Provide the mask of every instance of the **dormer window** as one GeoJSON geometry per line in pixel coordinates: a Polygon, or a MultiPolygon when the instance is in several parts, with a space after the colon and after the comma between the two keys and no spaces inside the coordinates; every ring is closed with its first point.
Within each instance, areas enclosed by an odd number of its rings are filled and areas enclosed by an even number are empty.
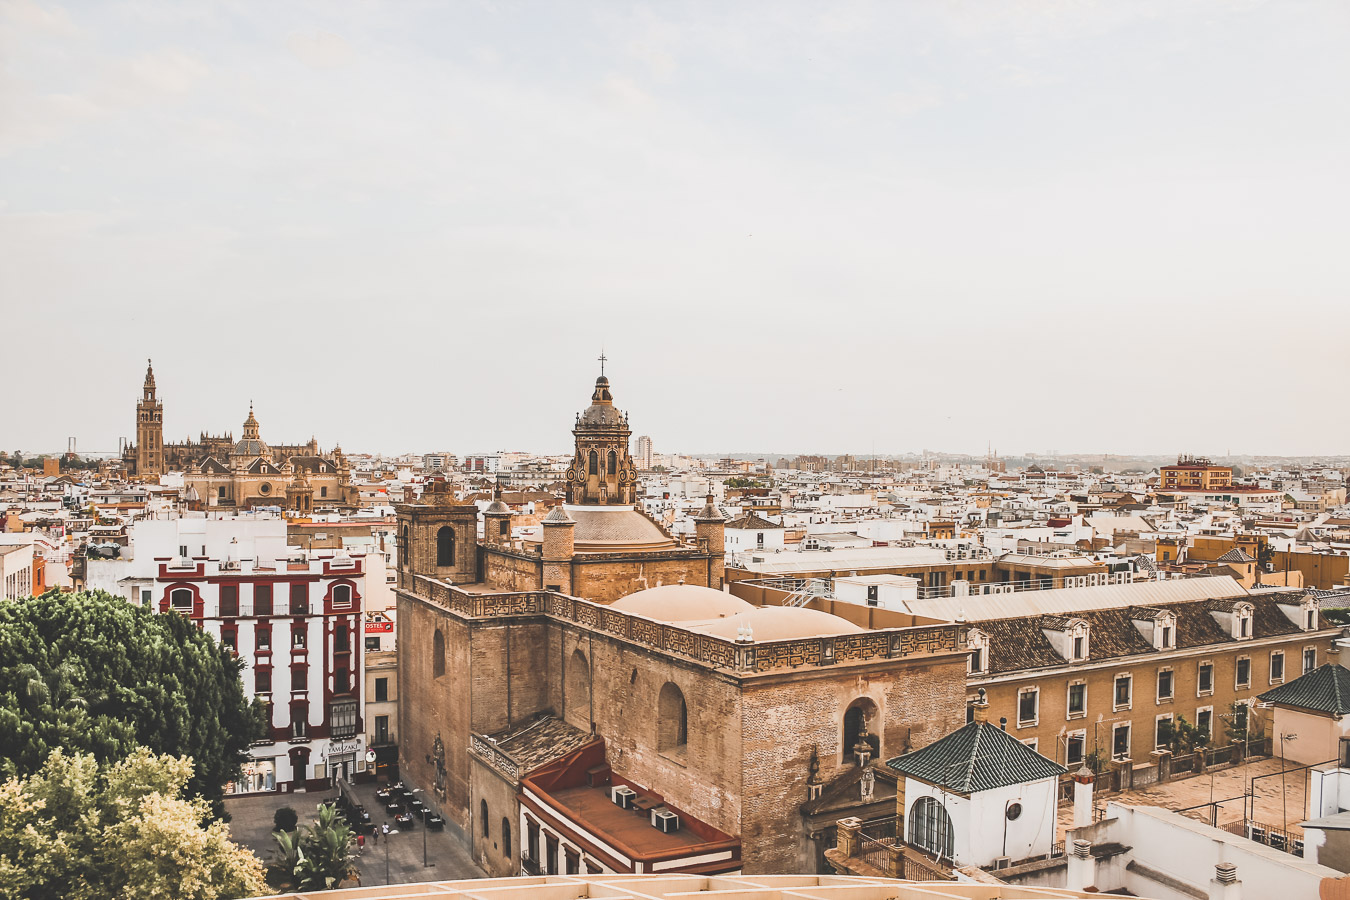
{"type": "Polygon", "coordinates": [[[1237,640],[1252,638],[1252,606],[1244,603],[1235,606],[1233,615],[1234,623],[1234,636],[1237,640]]]}
{"type": "Polygon", "coordinates": [[[1316,606],[1309,605],[1304,611],[1305,615],[1304,626],[1307,631],[1317,630],[1318,626],[1318,611],[1316,606]]]}
{"type": "Polygon", "coordinates": [[[967,635],[967,643],[970,652],[968,658],[968,674],[987,674],[988,668],[988,637],[976,629],[972,629],[967,635]]]}

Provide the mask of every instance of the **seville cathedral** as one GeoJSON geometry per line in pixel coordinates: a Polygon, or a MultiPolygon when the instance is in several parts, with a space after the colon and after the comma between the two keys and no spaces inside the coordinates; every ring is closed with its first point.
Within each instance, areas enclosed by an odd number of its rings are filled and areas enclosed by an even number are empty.
{"type": "Polygon", "coordinates": [[[182,472],[188,500],[200,509],[239,510],[262,506],[277,506],[307,514],[317,506],[349,502],[350,467],[339,446],[328,456],[323,456],[315,439],[301,445],[269,445],[263,440],[251,403],[241,439],[237,443],[229,433],[217,436],[202,433],[197,442],[163,443],[163,403],[158,397],[152,365],[148,362],[142,395],[137,404],[136,441],[123,450],[123,464],[129,475],[152,480],[168,472],[182,472]]]}
{"type": "Polygon", "coordinates": [[[509,509],[498,500],[484,511],[481,538],[475,505],[457,501],[448,483],[432,481],[419,502],[397,505],[399,552],[397,576],[401,772],[433,794],[441,813],[489,874],[621,872],[819,872],[839,817],[884,815],[895,806],[895,788],[875,778],[867,762],[923,746],[964,724],[967,626],[821,598],[785,604],[786,592],[748,582],[724,587],[723,515],[708,497],[691,540],[679,540],[637,508],[628,416],[614,407],[609,379],[601,372],[588,406],[575,420],[566,502],[550,511],[536,540],[512,539],[509,509]]]}

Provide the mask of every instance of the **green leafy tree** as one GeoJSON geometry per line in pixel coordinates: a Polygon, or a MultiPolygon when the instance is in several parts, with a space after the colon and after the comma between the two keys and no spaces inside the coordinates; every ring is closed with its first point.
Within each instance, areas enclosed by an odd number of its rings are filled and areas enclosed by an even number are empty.
{"type": "Polygon", "coordinates": [[[0,897],[40,900],[163,900],[167,898],[221,900],[266,893],[264,866],[252,853],[232,843],[224,822],[201,823],[210,817],[206,800],[183,797],[194,767],[189,759],[154,755],[144,748],[136,748],[131,755],[115,763],[100,765],[92,754],[69,755],[57,748],[36,773],[0,783],[0,897]]]}
{"type": "Polygon", "coordinates": [[[241,660],[176,612],[158,615],[102,592],[63,594],[54,590],[38,597],[0,604],[0,777],[25,776],[38,772],[49,755],[58,750],[92,754],[100,764],[123,759],[141,745],[156,753],[188,757],[194,762],[188,787],[191,794],[205,798],[216,816],[223,814],[223,786],[239,775],[241,762],[250,743],[264,734],[262,705],[248,702],[240,678],[241,660]]]}
{"type": "Polygon", "coordinates": [[[302,826],[295,832],[274,831],[278,853],[272,867],[277,881],[288,890],[307,890],[316,891],[337,889],[345,880],[357,878],[353,849],[356,840],[354,831],[339,814],[336,805],[330,803],[321,805],[314,826],[302,826]]]}
{"type": "Polygon", "coordinates": [[[298,822],[298,815],[295,809],[286,805],[276,810],[274,814],[274,831],[287,832],[292,832],[296,830],[298,822]]]}

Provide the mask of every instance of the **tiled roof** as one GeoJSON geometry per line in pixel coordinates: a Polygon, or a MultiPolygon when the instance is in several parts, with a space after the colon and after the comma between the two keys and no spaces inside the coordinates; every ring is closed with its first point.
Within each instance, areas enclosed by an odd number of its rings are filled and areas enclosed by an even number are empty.
{"type": "Polygon", "coordinates": [[[1067,771],[1064,767],[1043,756],[988,722],[973,722],[917,751],[889,760],[887,765],[896,772],[948,790],[966,794],[1058,776],[1067,771]]]}
{"type": "Polygon", "coordinates": [[[772,522],[752,512],[726,522],[724,527],[728,529],[758,530],[775,529],[782,529],[784,526],[772,522]]]}
{"type": "Polygon", "coordinates": [[[1217,562],[1228,563],[1245,563],[1254,562],[1255,558],[1249,555],[1239,548],[1234,547],[1217,558],[1217,562]]]}
{"type": "Polygon", "coordinates": [[[1316,712],[1326,713],[1339,717],[1350,712],[1350,671],[1338,664],[1327,663],[1298,678],[1258,695],[1259,700],[1316,712]]]}
{"type": "Polygon", "coordinates": [[[553,760],[558,759],[595,740],[595,736],[576,728],[561,720],[551,717],[544,717],[522,728],[500,733],[493,736],[498,749],[510,756],[519,765],[522,777],[553,760]]]}
{"type": "MultiPolygon", "coordinates": [[[[1054,628],[1059,617],[1035,615],[1022,617],[979,621],[976,626],[988,637],[988,670],[990,675],[1063,665],[1067,662],[1046,637],[1043,629],[1054,628]]],[[[1175,650],[1159,650],[1135,627],[1136,607],[1085,610],[1076,615],[1090,625],[1089,659],[1095,661],[1138,655],[1170,653],[1175,650]]],[[[1163,604],[1148,608],[1150,612],[1171,611],[1176,617],[1175,646],[1180,650],[1204,646],[1233,644],[1238,641],[1212,616],[1211,611],[1231,611],[1232,601],[1194,601],[1187,603],[1163,604]]],[[[1255,639],[1298,633],[1300,629],[1277,607],[1303,592],[1281,592],[1255,595],[1237,599],[1253,605],[1252,634],[1255,639]]]]}

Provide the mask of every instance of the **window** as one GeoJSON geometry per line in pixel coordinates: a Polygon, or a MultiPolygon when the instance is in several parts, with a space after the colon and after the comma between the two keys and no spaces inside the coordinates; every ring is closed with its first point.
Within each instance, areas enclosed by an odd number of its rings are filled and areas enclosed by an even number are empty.
{"type": "Polygon", "coordinates": [[[1157,700],[1160,702],[1173,700],[1173,674],[1171,669],[1161,669],[1157,675],[1157,700]]]}
{"type": "Polygon", "coordinates": [[[308,585],[304,583],[292,583],[289,588],[289,611],[291,615],[305,615],[309,613],[308,594],[308,585]]]}
{"type": "Polygon", "coordinates": [[[1130,750],[1130,724],[1117,724],[1113,730],[1112,753],[1114,759],[1120,760],[1129,758],[1130,750]]]}
{"type": "Polygon", "coordinates": [[[344,700],[331,703],[329,709],[330,735],[335,738],[347,738],[352,737],[357,733],[358,703],[353,700],[344,700]]]}
{"type": "Polygon", "coordinates": [[[1114,691],[1114,705],[1117,709],[1121,708],[1130,707],[1132,700],[1132,676],[1128,675],[1118,675],[1115,680],[1114,691]]]}
{"type": "Polygon", "coordinates": [[[1086,638],[1082,636],[1077,636],[1073,638],[1072,656],[1074,660],[1081,660],[1086,658],[1086,638]]]}
{"type": "Polygon", "coordinates": [[[1038,717],[1038,689],[1023,689],[1018,696],[1018,723],[1019,727],[1036,724],[1038,717]]]}
{"type": "Polygon", "coordinates": [[[1030,738],[1022,741],[1023,744],[1030,749],[1034,750],[1038,750],[1038,746],[1039,742],[1038,738],[1030,738]]]}
{"type": "Polygon", "coordinates": [[[1273,684],[1283,681],[1284,677],[1284,653],[1279,651],[1275,651],[1270,654],[1269,671],[1269,681],[1273,684]]]}
{"type": "Polygon", "coordinates": [[[855,747],[863,734],[867,734],[867,743],[871,746],[873,759],[880,756],[879,736],[868,732],[865,724],[876,713],[876,706],[867,698],[860,698],[852,702],[843,717],[842,752],[845,763],[851,758],[855,747]]]}
{"type": "Polygon", "coordinates": [[[221,639],[221,644],[233,652],[237,652],[237,632],[233,629],[222,630],[221,639]]]}
{"type": "Polygon", "coordinates": [[[320,498],[327,498],[328,494],[328,488],[325,486],[320,488],[320,498]]]}
{"type": "Polygon", "coordinates": [[[270,627],[255,627],[255,639],[256,649],[260,651],[265,650],[270,650],[271,644],[271,632],[270,627]]]}
{"type": "Polygon", "coordinates": [[[255,694],[267,694],[271,692],[272,688],[272,675],[270,669],[260,669],[255,671],[255,694]]]}
{"type": "Polygon", "coordinates": [[[1196,715],[1196,728],[1200,734],[1213,738],[1213,717],[1212,708],[1207,707],[1198,709],[1196,715]]]}
{"type": "Polygon", "coordinates": [[[866,590],[867,592],[867,604],[870,606],[877,606],[879,602],[879,587],[876,585],[869,585],[866,590]]]}
{"type": "Polygon", "coordinates": [[[141,606],[148,608],[152,601],[152,593],[151,589],[142,589],[140,593],[141,606]]]}
{"type": "Polygon", "coordinates": [[[292,738],[304,738],[308,737],[308,731],[307,716],[308,708],[307,704],[298,704],[292,707],[292,713],[291,732],[292,738]]]}
{"type": "Polygon", "coordinates": [[[220,617],[237,617],[239,614],[238,585],[222,585],[220,589],[220,617]]]}
{"type": "Polygon", "coordinates": [[[1074,732],[1067,735],[1066,746],[1066,767],[1082,765],[1085,755],[1085,742],[1086,736],[1085,732],[1074,732]]]}
{"type": "Polygon", "coordinates": [[[442,677],[445,673],[445,647],[444,636],[438,627],[435,631],[433,639],[433,657],[432,661],[433,671],[433,677],[442,677]]]}
{"type": "Polygon", "coordinates": [[[302,691],[306,690],[307,676],[307,671],[303,668],[293,668],[291,671],[291,691],[302,691]]]}
{"type": "Polygon", "coordinates": [[[1172,648],[1174,645],[1173,629],[1171,625],[1164,625],[1161,630],[1161,634],[1160,643],[1162,648],[1172,648]]]}
{"type": "Polygon", "coordinates": [[[273,614],[273,586],[269,584],[261,584],[254,587],[254,615],[259,616],[269,616],[273,614]]]}
{"type": "Polygon", "coordinates": [[[588,459],[590,475],[599,475],[599,457],[597,451],[591,449],[588,459]]]}
{"type": "Polygon", "coordinates": [[[1240,637],[1244,638],[1249,637],[1251,632],[1250,629],[1251,622],[1249,617],[1244,616],[1240,618],[1240,637]]]}
{"type": "Polygon", "coordinates": [[[905,836],[911,844],[941,857],[952,858],[954,851],[954,835],[949,816],[940,802],[936,798],[924,796],[918,799],[911,809],[905,836]]]}
{"type": "Polygon", "coordinates": [[[489,812],[486,800],[482,799],[480,802],[480,811],[481,833],[483,838],[489,838],[489,812]]]}
{"type": "Polygon", "coordinates": [[[389,715],[380,715],[375,717],[375,724],[374,743],[379,744],[385,744],[389,743],[389,715]]]}
{"type": "Polygon", "coordinates": [[[1303,650],[1303,674],[1313,671],[1316,667],[1316,649],[1310,647],[1303,650]]]}
{"type": "Polygon", "coordinates": [[[1173,718],[1171,714],[1167,714],[1158,717],[1155,722],[1155,749],[1165,749],[1170,742],[1173,718]]]}
{"type": "Polygon", "coordinates": [[[295,649],[304,649],[306,646],[306,635],[303,628],[297,628],[292,630],[292,647],[295,649]]]}
{"type": "Polygon", "coordinates": [[[502,845],[502,852],[504,856],[509,858],[512,854],[511,845],[512,838],[511,833],[510,819],[504,817],[501,821],[502,845]]]}
{"type": "Polygon", "coordinates": [[[177,611],[191,611],[193,607],[193,592],[188,589],[176,589],[170,592],[170,606],[177,611]]]}
{"type": "Polygon", "coordinates": [[[334,653],[340,653],[350,652],[350,632],[346,626],[340,624],[335,628],[334,637],[334,653]]]}
{"type": "Polygon", "coordinates": [[[1078,718],[1086,715],[1086,683],[1079,682],[1069,685],[1068,689],[1067,710],[1067,718],[1078,718]]]}
{"type": "Polygon", "coordinates": [[[985,667],[984,658],[984,648],[975,648],[970,653],[968,663],[968,672],[975,673],[983,672],[985,667]]]}
{"type": "Polygon", "coordinates": [[[1203,661],[1199,664],[1197,682],[1197,694],[1202,695],[1213,694],[1213,664],[1209,661],[1203,661]]]}
{"type": "Polygon", "coordinates": [[[364,640],[364,647],[367,652],[378,652],[380,649],[380,639],[377,637],[366,637],[364,640]]]}
{"type": "Polygon", "coordinates": [[[348,585],[338,585],[333,588],[332,597],[332,603],[335,608],[349,608],[352,603],[352,588],[348,585]]]}
{"type": "Polygon", "coordinates": [[[348,692],[350,687],[350,671],[345,667],[338,667],[334,673],[334,685],[333,689],[335,694],[344,694],[348,692]]]}
{"type": "Polygon", "coordinates": [[[682,754],[687,746],[688,734],[687,707],[684,696],[678,687],[668,681],[661,689],[658,700],[658,750],[664,753],[682,754]]]}
{"type": "Polygon", "coordinates": [[[377,677],[375,680],[375,702],[387,702],[389,698],[388,695],[388,677],[377,677]]]}
{"type": "Polygon", "coordinates": [[[1243,657],[1238,659],[1236,663],[1236,686],[1240,688],[1250,686],[1251,677],[1250,672],[1250,658],[1243,657]]]}
{"type": "Polygon", "coordinates": [[[456,536],[453,528],[449,526],[444,526],[437,531],[437,567],[453,567],[455,563],[456,536]]]}
{"type": "Polygon", "coordinates": [[[617,471],[617,456],[616,452],[611,450],[608,454],[608,462],[607,471],[609,475],[615,475],[617,471]]]}

